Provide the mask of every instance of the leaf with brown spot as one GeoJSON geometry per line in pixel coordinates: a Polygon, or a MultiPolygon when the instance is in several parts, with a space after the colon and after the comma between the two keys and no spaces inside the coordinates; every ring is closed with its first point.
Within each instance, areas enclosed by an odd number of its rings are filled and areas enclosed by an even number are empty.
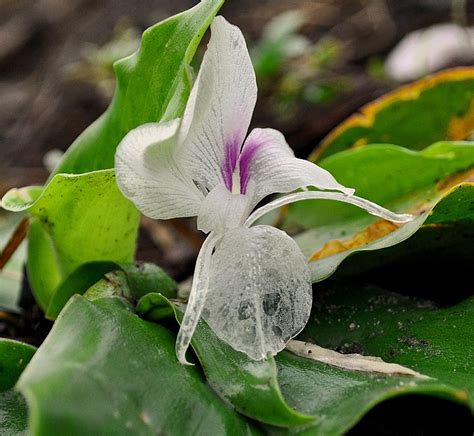
{"type": "Polygon", "coordinates": [[[309,262],[313,262],[323,258],[331,256],[341,252],[358,248],[367,245],[372,242],[397,230],[400,226],[389,221],[383,220],[379,220],[360,232],[355,234],[352,238],[345,240],[333,240],[328,242],[319,250],[310,257],[309,262]]]}
{"type": "Polygon", "coordinates": [[[317,161],[341,151],[370,144],[393,143],[415,150],[419,150],[437,141],[449,140],[456,141],[468,138],[474,130],[474,68],[457,68],[438,73],[416,82],[402,87],[381,97],[375,101],[361,108],[359,113],[354,114],[328,134],[327,136],[311,155],[310,160],[317,161]]]}
{"type": "MultiPolygon", "coordinates": [[[[399,256],[403,256],[404,247],[410,246],[419,253],[433,248],[435,244],[449,246],[452,253],[463,251],[472,241],[461,242],[457,245],[446,236],[445,225],[449,225],[453,234],[462,229],[470,235],[470,229],[463,224],[471,219],[473,213],[469,200],[472,190],[466,180],[471,180],[474,169],[474,143],[437,143],[423,151],[417,152],[390,145],[373,146],[344,152],[324,160],[319,164],[331,172],[341,184],[356,188],[357,194],[398,212],[408,212],[420,215],[415,221],[400,227],[382,221],[378,221],[353,206],[331,201],[305,201],[290,206],[285,222],[286,229],[303,230],[295,239],[309,259],[314,281],[319,281],[332,274],[349,255],[361,251],[372,251],[397,245],[410,238],[398,251],[399,256]],[[456,222],[452,223],[444,210],[441,214],[439,208],[449,200],[451,204],[451,216],[456,215],[456,222]],[[424,241],[418,248],[414,247],[421,236],[426,233],[430,229],[429,241],[424,241]],[[456,186],[465,187],[460,191],[455,190],[456,186]],[[414,243],[410,237],[416,233],[414,243]],[[433,228],[435,222],[439,227],[433,228]]],[[[378,253],[370,256],[366,254],[367,261],[364,268],[371,268],[371,263],[390,262],[378,253]]],[[[362,266],[358,262],[353,271],[362,266]]]]}

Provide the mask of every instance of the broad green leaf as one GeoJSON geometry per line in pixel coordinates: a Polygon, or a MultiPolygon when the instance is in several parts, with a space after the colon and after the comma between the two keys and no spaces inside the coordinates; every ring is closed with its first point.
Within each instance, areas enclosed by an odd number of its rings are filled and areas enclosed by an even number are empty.
{"type": "Polygon", "coordinates": [[[144,296],[150,293],[154,293],[158,292],[168,298],[175,298],[178,290],[178,284],[162,269],[158,266],[151,263],[134,263],[136,264],[122,265],[122,270],[125,274],[129,288],[135,299],[139,299],[144,296]]]}
{"type": "MultiPolygon", "coordinates": [[[[379,145],[338,153],[317,164],[331,172],[341,184],[355,189],[357,195],[397,211],[405,211],[420,212],[417,208],[439,198],[443,185],[443,180],[447,183],[449,177],[474,167],[474,142],[441,142],[433,145],[420,152],[412,151],[393,145],[379,145]]],[[[368,216],[362,209],[344,203],[332,201],[304,201],[293,204],[286,219],[286,226],[294,225],[305,228],[328,226],[334,223],[347,222],[368,216]]]]}
{"type": "Polygon", "coordinates": [[[350,148],[362,147],[368,144],[387,143],[397,144],[415,150],[419,150],[437,141],[449,140],[456,141],[468,138],[474,130],[474,68],[459,68],[441,72],[409,85],[404,86],[361,108],[359,113],[354,114],[332,131],[315,150],[311,156],[310,160],[318,160],[350,148]]]}
{"type": "MultiPolygon", "coordinates": [[[[386,375],[345,370],[296,355],[284,350],[277,356],[278,378],[282,388],[283,394],[290,405],[303,413],[312,414],[316,417],[314,424],[291,430],[285,434],[295,434],[320,436],[333,435],[343,435],[356,424],[369,411],[382,402],[405,395],[416,394],[432,395],[436,397],[466,404],[465,399],[456,387],[447,385],[435,379],[423,379],[406,376],[386,375]]],[[[422,397],[417,401],[424,401],[422,397]]]]}
{"type": "Polygon", "coordinates": [[[12,212],[22,212],[30,207],[41,195],[43,191],[43,188],[38,186],[28,186],[23,188],[14,188],[7,192],[3,198],[1,206],[5,209],[12,212]]]}
{"type": "Polygon", "coordinates": [[[139,50],[134,54],[115,63],[114,67],[117,80],[115,96],[107,111],[94,123],[72,144],[55,173],[81,173],[114,167],[115,150],[120,141],[130,130],[144,123],[173,119],[182,115],[192,84],[190,71],[190,63],[201,39],[224,0],[203,0],[193,8],[150,27],[144,32],[139,50]]]}
{"type": "Polygon", "coordinates": [[[432,378],[422,379],[412,377],[386,376],[345,371],[285,352],[278,356],[279,378],[285,397],[291,405],[306,413],[318,413],[323,417],[307,430],[308,434],[342,434],[355,424],[360,418],[378,402],[401,395],[413,393],[431,395],[447,399],[474,409],[474,334],[472,330],[474,319],[474,301],[472,297],[454,307],[438,308],[428,301],[413,299],[369,286],[358,286],[351,283],[336,282],[319,290],[312,318],[299,338],[326,347],[382,357],[386,361],[397,363],[413,369],[432,378]]]}
{"type": "Polygon", "coordinates": [[[21,394],[13,390],[16,383],[22,372],[32,357],[36,350],[34,347],[23,343],[7,339],[0,339],[0,434],[5,435],[21,435],[26,434],[27,420],[27,409],[25,401],[21,394]]]}
{"type": "Polygon", "coordinates": [[[109,297],[120,297],[135,303],[137,300],[151,292],[158,292],[166,298],[175,298],[178,290],[178,284],[159,267],[150,263],[137,263],[126,265],[117,265],[116,269],[108,273],[85,292],[84,297],[91,301],[109,297]]]}
{"type": "Polygon", "coordinates": [[[25,397],[30,408],[29,431],[37,435],[60,434],[75,435],[94,434],[133,435],[234,434],[257,434],[253,426],[221,400],[208,386],[200,371],[196,368],[179,364],[175,356],[175,335],[163,327],[143,320],[136,316],[124,300],[117,298],[104,298],[91,302],[80,296],[75,296],[69,302],[54,325],[52,330],[22,375],[17,386],[25,397]]]}
{"type": "Polygon", "coordinates": [[[9,389],[13,388],[17,380],[35,352],[36,348],[27,344],[13,340],[0,338],[0,359],[1,363],[0,368],[0,391],[4,392],[9,389]]]}
{"type": "MultiPolygon", "coordinates": [[[[297,412],[289,407],[282,396],[277,380],[277,373],[274,359],[270,357],[262,361],[252,361],[244,354],[233,349],[215,336],[205,321],[201,320],[193,337],[192,344],[206,375],[207,381],[212,388],[222,397],[229,402],[241,413],[265,423],[284,427],[299,425],[312,421],[312,417],[297,412]]],[[[145,296],[138,302],[137,311],[144,318],[159,322],[168,317],[172,316],[180,323],[184,309],[182,304],[171,302],[161,295],[152,293],[145,296]]]]}
{"type": "Polygon", "coordinates": [[[46,309],[57,288],[63,279],[63,274],[57,256],[54,242],[40,221],[36,221],[31,224],[28,236],[27,273],[30,285],[36,300],[41,308],[46,309]]]}
{"type": "Polygon", "coordinates": [[[74,271],[58,286],[49,302],[46,313],[46,318],[53,320],[56,319],[62,309],[73,295],[82,293],[94,284],[100,280],[108,273],[120,268],[119,264],[115,262],[105,261],[100,261],[98,262],[94,262],[86,263],[80,266],[74,271]]]}
{"type": "Polygon", "coordinates": [[[150,292],[159,292],[164,295],[171,298],[176,296],[178,284],[159,267],[150,263],[119,264],[115,262],[102,261],[84,264],[73,272],[59,287],[52,298],[45,316],[50,319],[55,319],[70,298],[75,294],[80,294],[92,287],[89,293],[94,292],[95,295],[106,296],[120,295],[138,298],[150,292]],[[100,292],[96,289],[100,287],[100,292]]]}
{"type": "MultiPolygon", "coordinates": [[[[277,372],[269,372],[267,367],[268,361],[254,362],[234,351],[230,349],[216,337],[202,320],[194,336],[192,345],[198,356],[210,385],[222,396],[241,412],[268,424],[291,427],[286,430],[273,428],[270,433],[281,434],[293,434],[326,435],[343,434],[376,405],[391,398],[409,394],[420,394],[431,395],[467,404],[466,396],[460,392],[459,388],[435,379],[397,375],[386,375],[374,372],[363,372],[347,370],[295,355],[285,350],[276,356],[272,365],[276,364],[277,372]],[[313,415],[313,420],[305,422],[293,420],[285,422],[280,415],[284,409],[275,406],[274,399],[279,398],[287,409],[287,404],[307,417],[313,415]],[[272,374],[272,390],[263,389],[262,382],[254,377],[258,374],[261,378],[265,373],[272,374]],[[270,391],[276,398],[270,398],[270,391]]],[[[183,309],[182,304],[172,303],[174,314],[166,310],[169,306],[163,297],[155,294],[151,294],[142,298],[137,307],[138,312],[143,316],[158,322],[170,316],[181,319],[183,309]]],[[[320,321],[313,319],[310,326],[317,331],[320,321]]],[[[327,319],[327,331],[330,332],[331,320],[327,319]]],[[[383,356],[387,362],[392,362],[391,356],[383,356]]],[[[338,307],[343,307],[342,298],[338,307]]]]}
{"type": "MultiPolygon", "coordinates": [[[[457,232],[466,227],[461,220],[472,219],[471,200],[466,197],[472,196],[469,183],[462,191],[451,191],[452,187],[470,180],[474,163],[474,143],[437,143],[421,152],[415,152],[391,145],[379,145],[341,153],[322,161],[320,165],[329,170],[342,184],[356,188],[357,194],[397,211],[410,212],[420,215],[416,220],[399,228],[385,221],[378,221],[353,206],[337,202],[321,201],[301,202],[291,206],[286,221],[287,228],[301,228],[308,229],[297,236],[296,240],[309,259],[314,281],[318,281],[330,275],[346,257],[358,251],[376,250],[398,244],[421,230],[432,227],[430,215],[436,215],[446,200],[452,196],[453,214],[457,214],[457,232]]],[[[418,244],[428,250],[438,241],[434,238],[427,244],[418,244]]],[[[465,250],[470,241],[466,240],[458,246],[459,250],[465,250]]],[[[438,232],[444,231],[438,227],[438,232]]]]}
{"type": "Polygon", "coordinates": [[[134,256],[136,235],[138,227],[138,212],[130,201],[124,198],[117,187],[113,170],[104,170],[80,175],[56,175],[42,193],[34,201],[23,201],[29,197],[22,194],[22,190],[12,190],[5,195],[1,203],[4,208],[18,211],[25,210],[37,220],[31,230],[29,245],[29,261],[28,270],[31,283],[37,299],[42,308],[46,309],[59,284],[84,263],[96,261],[131,262],[134,256]]]}
{"type": "MultiPolygon", "coordinates": [[[[26,244],[22,243],[2,270],[0,270],[0,309],[16,312],[20,310],[18,306],[20,295],[23,276],[23,266],[26,255],[26,244]]],[[[4,211],[0,211],[0,252],[5,246],[18,225],[23,217],[17,214],[8,213],[4,211]]]]}

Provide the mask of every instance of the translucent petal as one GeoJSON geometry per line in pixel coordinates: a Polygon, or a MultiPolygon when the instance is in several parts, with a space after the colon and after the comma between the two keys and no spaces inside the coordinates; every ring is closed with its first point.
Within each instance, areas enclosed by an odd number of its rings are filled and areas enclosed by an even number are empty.
{"type": "Polygon", "coordinates": [[[305,325],[310,315],[312,296],[310,274],[304,257],[297,245],[286,233],[269,226],[256,226],[249,229],[239,228],[228,232],[219,243],[212,258],[210,273],[209,292],[202,315],[217,336],[229,344],[235,349],[245,353],[254,360],[264,359],[268,354],[274,355],[284,348],[289,339],[298,334],[305,325]]]}
{"type": "Polygon", "coordinates": [[[222,233],[230,229],[243,225],[251,210],[251,197],[246,195],[232,193],[221,183],[211,190],[203,202],[199,213],[197,223],[198,229],[206,233],[213,230],[217,232],[222,233]]]}
{"type": "Polygon", "coordinates": [[[244,225],[249,227],[255,222],[262,217],[273,210],[292,203],[305,200],[333,200],[355,205],[365,210],[370,214],[397,223],[407,223],[415,219],[415,216],[410,214],[401,214],[395,213],[377,204],[363,198],[357,196],[334,192],[312,192],[300,192],[289,194],[272,201],[257,209],[249,216],[244,225]]]}
{"type": "Polygon", "coordinates": [[[339,184],[329,172],[308,161],[295,158],[283,135],[279,131],[272,129],[254,129],[245,142],[240,159],[241,184],[244,188],[247,180],[252,180],[256,183],[255,193],[256,191],[255,204],[271,193],[285,193],[309,186],[313,186],[325,190],[337,190],[350,195],[355,191],[339,184]]]}
{"type": "Polygon", "coordinates": [[[211,233],[205,241],[202,246],[197,259],[196,264],[191,291],[185,313],[178,334],[176,342],[176,353],[179,361],[183,364],[190,364],[186,359],[186,352],[189,346],[205,303],[209,288],[209,271],[212,252],[219,237],[211,233]]]}
{"type": "Polygon", "coordinates": [[[197,215],[204,197],[187,174],[177,166],[173,153],[176,145],[177,135],[180,120],[173,120],[168,122],[145,124],[129,132],[118,146],[115,158],[116,176],[118,185],[125,196],[131,200],[143,214],[156,219],[165,219],[197,215]]]}
{"type": "Polygon", "coordinates": [[[227,174],[237,162],[240,149],[248,129],[256,101],[257,91],[255,75],[243,35],[237,27],[230,24],[222,17],[216,17],[211,26],[212,35],[197,78],[192,90],[184,115],[180,134],[181,152],[180,159],[184,160],[194,179],[210,190],[224,179],[222,170],[227,168],[227,174]]]}

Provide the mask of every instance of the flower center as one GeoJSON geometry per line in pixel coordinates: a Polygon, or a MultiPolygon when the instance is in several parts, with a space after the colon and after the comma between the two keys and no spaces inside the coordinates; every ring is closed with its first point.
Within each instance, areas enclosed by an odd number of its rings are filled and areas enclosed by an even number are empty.
{"type": "Polygon", "coordinates": [[[263,143],[255,141],[251,141],[245,144],[241,152],[240,147],[240,141],[236,140],[233,140],[226,143],[225,148],[225,154],[224,161],[221,166],[221,170],[225,185],[228,191],[234,194],[241,194],[245,196],[250,177],[250,167],[257,153],[263,145],[263,143]]]}
{"type": "Polygon", "coordinates": [[[245,194],[245,192],[242,192],[241,185],[241,181],[240,172],[238,166],[237,166],[232,175],[232,184],[230,192],[233,194],[245,194]]]}
{"type": "Polygon", "coordinates": [[[225,151],[224,160],[221,165],[221,172],[223,177],[224,183],[226,187],[229,192],[234,193],[234,185],[237,185],[236,181],[238,181],[239,191],[240,193],[240,176],[238,180],[237,180],[234,175],[237,166],[238,160],[240,153],[240,144],[238,140],[234,139],[225,143],[225,151]]]}

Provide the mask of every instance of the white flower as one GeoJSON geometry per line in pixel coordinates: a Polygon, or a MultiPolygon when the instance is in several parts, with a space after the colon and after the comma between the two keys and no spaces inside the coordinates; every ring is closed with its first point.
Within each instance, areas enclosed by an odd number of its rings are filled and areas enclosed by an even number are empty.
{"type": "Polygon", "coordinates": [[[329,173],[310,162],[296,158],[280,132],[272,129],[254,129],[245,140],[256,101],[257,91],[255,75],[242,32],[221,17],[216,17],[211,27],[212,35],[201,68],[193,88],[182,119],[143,125],[131,131],[118,146],[116,157],[117,181],[123,193],[147,216],[157,219],[197,216],[199,229],[209,234],[198,255],[190,297],[177,339],[176,350],[180,362],[187,364],[185,354],[201,314],[216,335],[236,349],[257,360],[276,354],[305,326],[311,310],[312,294],[310,274],[305,258],[296,244],[286,233],[270,226],[250,226],[260,217],[272,209],[302,199],[321,198],[338,200],[358,205],[373,214],[398,222],[408,221],[411,216],[394,214],[366,200],[353,196],[353,190],[341,186],[329,173]],[[262,199],[273,193],[289,193],[309,186],[334,192],[308,191],[290,194],[251,212],[262,199]]]}

